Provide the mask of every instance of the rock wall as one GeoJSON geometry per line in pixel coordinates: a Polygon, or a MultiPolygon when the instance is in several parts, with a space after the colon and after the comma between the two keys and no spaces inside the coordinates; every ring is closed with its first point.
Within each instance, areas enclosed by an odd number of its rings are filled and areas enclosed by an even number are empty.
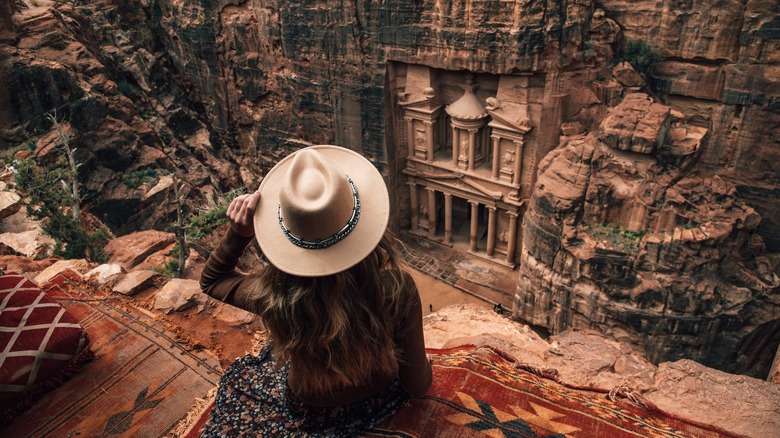
{"type": "MultiPolygon", "coordinates": [[[[54,25],[41,30],[42,12],[16,14],[23,33],[42,33],[40,42],[9,42],[2,51],[28,50],[27,60],[18,59],[5,68],[18,86],[18,101],[4,102],[4,142],[13,145],[49,128],[41,114],[54,108],[83,110],[78,104],[88,91],[90,100],[120,100],[98,85],[105,80],[120,84],[124,118],[136,116],[146,123],[126,123],[140,140],[125,132],[121,141],[176,152],[189,158],[176,166],[214,175],[207,182],[201,174],[194,186],[208,185],[205,196],[231,187],[255,185],[265,169],[290,151],[308,144],[335,143],[361,151],[383,169],[394,191],[405,191],[396,156],[396,121],[390,116],[396,104],[395,84],[387,83],[392,62],[456,71],[464,70],[494,74],[532,74],[544,84],[545,120],[565,121],[593,103],[585,90],[592,88],[601,103],[610,103],[604,86],[597,84],[623,41],[641,39],[648,42],[667,59],[652,72],[652,85],[667,104],[688,114],[691,124],[711,129],[711,138],[701,162],[735,180],[742,196],[763,215],[759,230],[771,251],[780,247],[777,169],[768,167],[780,149],[776,131],[766,127],[778,124],[776,59],[778,51],[778,3],[769,1],[688,2],[657,7],[656,2],[605,1],[598,4],[590,0],[508,2],[451,0],[364,2],[283,2],[267,0],[193,2],[185,0],[111,0],[95,5],[83,1],[56,5],[54,25]],[[73,59],[73,43],[81,43],[80,60],[73,59]],[[34,59],[56,61],[35,65],[34,59]]],[[[111,149],[111,140],[98,147],[106,130],[98,130],[106,108],[116,108],[103,102],[95,113],[85,112],[92,126],[81,127],[75,135],[98,131],[84,146],[111,149]]],[[[557,144],[558,123],[549,123],[535,129],[539,159],[557,144]]],[[[111,201],[97,198],[91,207],[99,215],[113,216],[119,196],[111,195],[111,201]]],[[[604,110],[593,110],[585,122],[597,123],[604,110]]],[[[123,172],[133,171],[138,159],[120,163],[123,172]]],[[[117,179],[104,172],[83,179],[117,179]]],[[[108,218],[116,229],[121,221],[108,218]]]]}
{"type": "Polygon", "coordinates": [[[776,64],[780,59],[780,3],[771,0],[729,1],[714,2],[697,0],[687,2],[657,1],[626,2],[621,0],[607,0],[600,3],[609,17],[620,23],[625,39],[644,40],[653,46],[665,59],[651,70],[652,87],[666,104],[686,114],[690,123],[711,130],[711,139],[701,158],[702,165],[734,181],[741,196],[762,215],[762,221],[758,229],[770,251],[780,251],[780,198],[777,191],[780,171],[776,165],[780,148],[780,135],[775,127],[780,126],[780,70],[776,64]]]}
{"type": "Polygon", "coordinates": [[[707,130],[684,123],[669,107],[655,102],[643,93],[628,94],[606,117],[598,130],[587,135],[564,137],[560,147],[548,155],[540,165],[538,181],[523,224],[524,236],[519,285],[515,300],[514,316],[558,333],[568,328],[594,328],[612,337],[633,344],[655,362],[688,358],[715,368],[765,377],[772,363],[778,340],[777,322],[780,318],[780,281],[765,256],[761,237],[755,232],[761,217],[739,197],[734,186],[719,176],[702,171],[696,164],[709,139],[707,130]]]}

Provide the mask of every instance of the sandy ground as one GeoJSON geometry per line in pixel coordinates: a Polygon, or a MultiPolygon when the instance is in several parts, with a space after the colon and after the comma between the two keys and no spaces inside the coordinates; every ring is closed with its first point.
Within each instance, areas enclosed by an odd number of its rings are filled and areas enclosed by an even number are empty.
{"type": "Polygon", "coordinates": [[[423,307],[423,316],[427,315],[451,304],[464,304],[468,303],[480,305],[492,309],[492,305],[485,301],[439,280],[433,278],[415,269],[409,269],[417,285],[423,307]]]}

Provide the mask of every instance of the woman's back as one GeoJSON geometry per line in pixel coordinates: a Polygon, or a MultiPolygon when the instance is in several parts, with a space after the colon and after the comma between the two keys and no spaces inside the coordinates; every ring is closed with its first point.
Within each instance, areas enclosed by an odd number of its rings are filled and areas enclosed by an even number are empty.
{"type": "Polygon", "coordinates": [[[393,241],[386,233],[390,201],[381,176],[372,164],[355,152],[332,146],[317,146],[304,149],[281,161],[268,173],[257,193],[237,197],[227,210],[231,228],[209,258],[201,278],[201,289],[211,296],[258,313],[269,330],[271,342],[260,356],[245,356],[234,363],[224,374],[206,434],[258,433],[291,436],[351,436],[392,414],[410,396],[421,396],[431,384],[431,368],[425,356],[420,299],[411,276],[399,267],[393,241]],[[271,265],[262,272],[247,276],[234,271],[239,258],[254,236],[271,265]],[[319,421],[329,424],[324,429],[316,427],[319,421]]]}

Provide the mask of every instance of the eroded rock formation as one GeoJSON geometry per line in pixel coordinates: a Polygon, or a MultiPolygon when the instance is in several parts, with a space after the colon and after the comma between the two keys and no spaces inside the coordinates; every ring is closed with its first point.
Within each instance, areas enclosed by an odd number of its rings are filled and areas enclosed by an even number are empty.
{"type": "Polygon", "coordinates": [[[569,327],[589,327],[634,345],[645,352],[652,362],[686,357],[720,369],[765,376],[775,355],[772,348],[760,349],[758,338],[773,346],[778,335],[776,326],[780,313],[779,281],[768,259],[763,256],[764,246],[756,230],[761,217],[738,196],[734,186],[719,176],[700,171],[694,164],[710,138],[706,129],[685,124],[674,111],[641,93],[629,94],[605,118],[597,132],[564,138],[560,147],[549,154],[540,165],[538,179],[523,226],[523,249],[514,316],[557,333],[569,327]]]}

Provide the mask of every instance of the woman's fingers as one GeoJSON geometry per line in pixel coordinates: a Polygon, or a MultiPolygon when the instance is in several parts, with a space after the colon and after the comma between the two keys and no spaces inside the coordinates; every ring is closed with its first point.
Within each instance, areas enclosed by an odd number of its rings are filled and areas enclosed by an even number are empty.
{"type": "Polygon", "coordinates": [[[241,195],[235,198],[228,207],[227,214],[230,223],[233,229],[240,234],[246,236],[250,236],[254,234],[253,217],[255,209],[259,199],[259,191],[254,193],[241,195]]]}

